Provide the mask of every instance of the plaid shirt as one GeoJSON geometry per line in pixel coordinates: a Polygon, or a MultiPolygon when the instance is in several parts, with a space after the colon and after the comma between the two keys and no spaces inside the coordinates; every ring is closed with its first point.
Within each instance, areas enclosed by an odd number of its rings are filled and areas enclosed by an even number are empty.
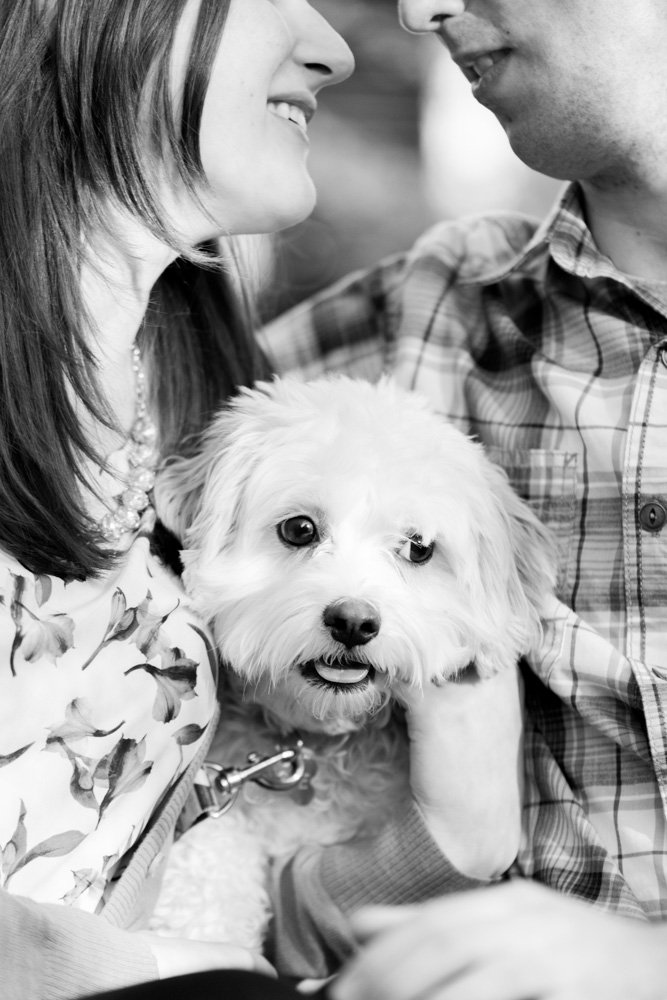
{"type": "Polygon", "coordinates": [[[390,369],[403,386],[424,392],[442,415],[478,437],[506,470],[515,488],[554,532],[559,546],[559,592],[541,649],[526,672],[527,724],[527,781],[523,844],[515,871],[624,915],[667,918],[667,529],[660,531],[667,509],[667,291],[621,274],[598,250],[585,223],[579,188],[573,185],[544,224],[505,214],[441,224],[425,235],[409,253],[394,256],[372,269],[352,276],[269,326],[265,340],[278,370],[297,369],[309,377],[331,369],[373,379],[390,369]]]}

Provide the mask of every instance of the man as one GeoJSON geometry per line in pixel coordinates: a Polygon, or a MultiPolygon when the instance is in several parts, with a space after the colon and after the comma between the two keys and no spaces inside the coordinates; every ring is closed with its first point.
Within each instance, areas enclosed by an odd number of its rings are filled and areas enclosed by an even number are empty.
{"type": "MultiPolygon", "coordinates": [[[[354,914],[362,903],[417,902],[417,906],[364,910],[352,919],[359,939],[368,942],[331,991],[337,1000],[594,1000],[643,1000],[667,996],[667,531],[667,217],[667,8],[661,0],[399,0],[400,16],[405,29],[436,34],[468,78],[477,99],[496,114],[517,154],[536,170],[571,182],[553,213],[540,227],[507,215],[443,224],[424,236],[413,250],[345,281],[277,323],[269,338],[281,365],[313,374],[333,367],[373,378],[389,366],[404,385],[425,392],[444,415],[479,436],[559,541],[559,604],[548,617],[544,644],[526,669],[526,780],[521,844],[503,885],[443,896],[467,884],[439,866],[432,852],[410,891],[405,887],[430,848],[422,830],[411,855],[406,837],[394,837],[393,880],[384,866],[385,888],[372,881],[373,848],[355,863],[340,855],[295,862],[294,885],[314,879],[325,905],[330,943],[336,914],[354,914]],[[342,870],[356,891],[343,887],[342,870]]],[[[290,916],[309,929],[316,896],[301,895],[290,916]]],[[[472,874],[451,852],[426,825],[455,869],[472,874]]],[[[475,885],[496,879],[497,873],[481,865],[475,885]]]]}

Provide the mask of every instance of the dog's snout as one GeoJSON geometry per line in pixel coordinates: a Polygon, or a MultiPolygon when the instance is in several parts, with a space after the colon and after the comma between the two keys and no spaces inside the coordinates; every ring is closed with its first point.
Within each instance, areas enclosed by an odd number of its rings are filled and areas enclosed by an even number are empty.
{"type": "Polygon", "coordinates": [[[323,616],[324,625],[330,632],[334,639],[349,648],[367,643],[375,637],[380,630],[381,619],[377,609],[367,601],[356,599],[345,598],[334,602],[325,609],[323,616]]]}

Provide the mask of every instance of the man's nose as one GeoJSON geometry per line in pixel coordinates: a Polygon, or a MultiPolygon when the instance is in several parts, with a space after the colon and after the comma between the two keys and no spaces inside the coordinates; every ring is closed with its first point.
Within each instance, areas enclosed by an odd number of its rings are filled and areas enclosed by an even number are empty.
{"type": "Polygon", "coordinates": [[[402,25],[406,30],[417,33],[432,32],[437,32],[444,21],[451,17],[464,13],[466,5],[466,0],[399,0],[399,18],[402,25]]]}

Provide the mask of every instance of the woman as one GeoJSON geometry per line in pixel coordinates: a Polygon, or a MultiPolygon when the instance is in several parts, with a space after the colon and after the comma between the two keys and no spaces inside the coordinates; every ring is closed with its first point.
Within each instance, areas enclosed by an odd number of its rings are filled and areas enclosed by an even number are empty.
{"type": "Polygon", "coordinates": [[[186,596],[150,553],[151,513],[148,495],[159,456],[179,449],[237,384],[248,383],[267,370],[233,294],[232,262],[214,268],[213,240],[222,235],[272,231],[296,222],[310,212],[315,196],[307,168],[307,128],[319,89],[347,77],[353,62],[346,44],[304,0],[6,0],[0,11],[0,331],[3,396],[0,439],[0,844],[2,864],[0,992],[5,1000],[76,996],[181,973],[229,966],[270,971],[262,958],[222,945],[166,940],[128,930],[145,924],[157,873],[178,812],[215,727],[215,676],[205,637],[189,610],[186,596]]]}

